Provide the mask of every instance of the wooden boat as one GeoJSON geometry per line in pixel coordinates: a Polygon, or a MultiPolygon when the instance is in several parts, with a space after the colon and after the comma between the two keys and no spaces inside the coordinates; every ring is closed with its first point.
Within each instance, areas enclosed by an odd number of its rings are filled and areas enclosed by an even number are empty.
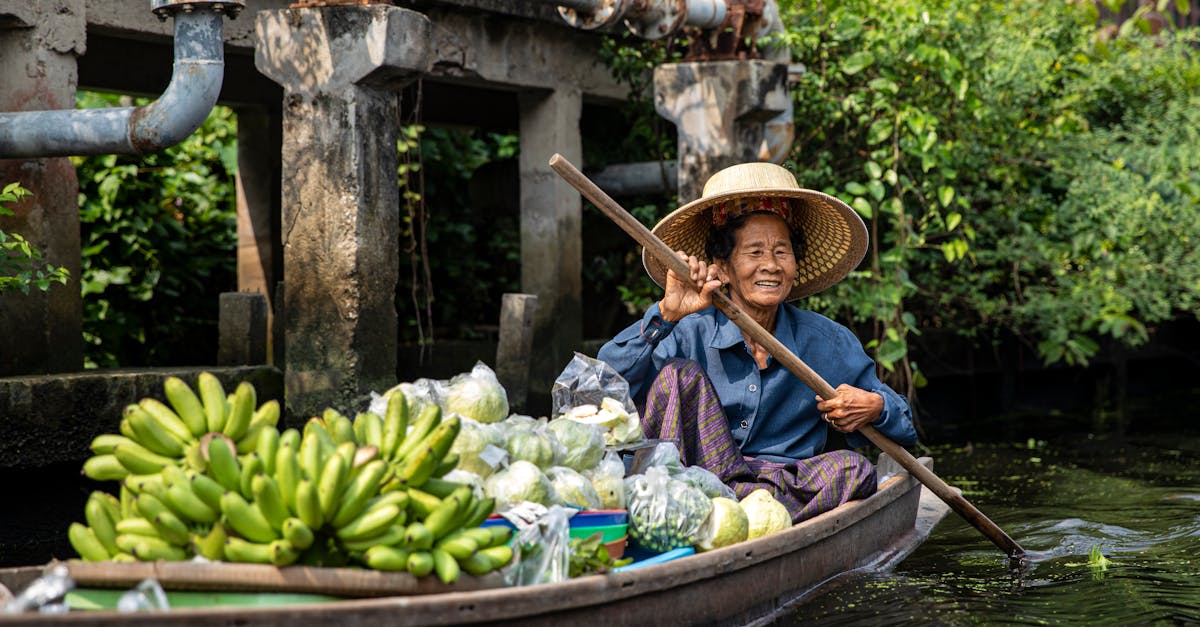
{"type": "MultiPolygon", "coordinates": [[[[182,608],[169,611],[170,622],[159,612],[125,614],[108,611],[83,611],[57,615],[0,616],[0,625],[13,618],[24,624],[129,625],[175,623],[183,625],[411,625],[512,624],[516,625],[745,624],[763,620],[835,576],[858,570],[891,568],[918,546],[949,509],[892,461],[884,458],[879,466],[881,477],[897,469],[870,498],[851,502],[787,530],[725,548],[631,570],[579,577],[562,583],[533,586],[486,588],[486,581],[473,584],[484,589],[424,593],[419,589],[401,590],[391,596],[260,607],[232,607],[182,608]]],[[[32,573],[12,568],[7,574],[10,583],[32,573]]],[[[175,567],[186,570],[188,563],[175,563],[175,567]]],[[[921,458],[923,465],[932,466],[930,458],[921,458]]]]}

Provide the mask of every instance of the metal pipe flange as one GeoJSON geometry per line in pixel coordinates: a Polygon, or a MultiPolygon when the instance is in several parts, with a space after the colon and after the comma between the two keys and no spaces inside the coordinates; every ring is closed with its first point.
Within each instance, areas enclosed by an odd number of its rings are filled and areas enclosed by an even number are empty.
{"type": "Polygon", "coordinates": [[[162,22],[178,13],[189,13],[199,10],[207,10],[226,15],[231,19],[235,19],[245,6],[244,0],[151,0],[151,10],[162,22]]]}

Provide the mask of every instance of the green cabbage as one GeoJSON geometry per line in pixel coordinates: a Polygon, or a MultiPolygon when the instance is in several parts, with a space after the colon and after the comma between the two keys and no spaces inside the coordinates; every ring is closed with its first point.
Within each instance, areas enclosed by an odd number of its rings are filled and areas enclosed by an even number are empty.
{"type": "Polygon", "coordinates": [[[552,439],[553,435],[541,429],[519,429],[509,433],[505,447],[512,461],[523,460],[529,462],[540,468],[548,468],[556,463],[557,458],[555,441],[552,439]]]}
{"type": "Polygon", "coordinates": [[[552,484],[562,504],[588,510],[602,509],[603,505],[600,498],[592,484],[588,479],[573,469],[565,466],[555,466],[548,469],[546,473],[552,484]]]}
{"type": "Polygon", "coordinates": [[[496,499],[496,511],[503,511],[516,504],[527,501],[548,506],[561,502],[553,485],[544,473],[535,465],[526,461],[515,461],[507,467],[492,474],[485,482],[485,491],[488,496],[496,499]]]}
{"type": "Polygon", "coordinates": [[[493,473],[497,465],[505,455],[505,441],[502,432],[492,424],[484,424],[462,417],[460,431],[453,443],[450,452],[459,454],[457,468],[485,478],[493,473]]]}

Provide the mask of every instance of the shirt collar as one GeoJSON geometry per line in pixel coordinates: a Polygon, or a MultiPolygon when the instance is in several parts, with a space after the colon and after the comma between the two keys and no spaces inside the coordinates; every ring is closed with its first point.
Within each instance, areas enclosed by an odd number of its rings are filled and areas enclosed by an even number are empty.
{"type": "MultiPolygon", "coordinates": [[[[727,349],[744,343],[744,338],[741,329],[719,310],[715,310],[716,322],[714,333],[709,346],[716,349],[727,349]]],[[[776,327],[774,335],[783,345],[794,350],[797,348],[793,332],[794,322],[794,308],[785,304],[780,305],[777,316],[776,327]]]]}

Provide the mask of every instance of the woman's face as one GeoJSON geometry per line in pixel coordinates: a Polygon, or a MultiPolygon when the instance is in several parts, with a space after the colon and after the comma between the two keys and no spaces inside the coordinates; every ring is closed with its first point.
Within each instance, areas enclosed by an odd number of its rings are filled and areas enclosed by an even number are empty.
{"type": "Polygon", "coordinates": [[[784,302],[792,287],[797,271],[797,264],[786,224],[781,217],[771,214],[756,214],[751,216],[736,234],[734,248],[728,260],[718,262],[719,278],[730,285],[730,298],[742,308],[772,311],[784,302]]]}

